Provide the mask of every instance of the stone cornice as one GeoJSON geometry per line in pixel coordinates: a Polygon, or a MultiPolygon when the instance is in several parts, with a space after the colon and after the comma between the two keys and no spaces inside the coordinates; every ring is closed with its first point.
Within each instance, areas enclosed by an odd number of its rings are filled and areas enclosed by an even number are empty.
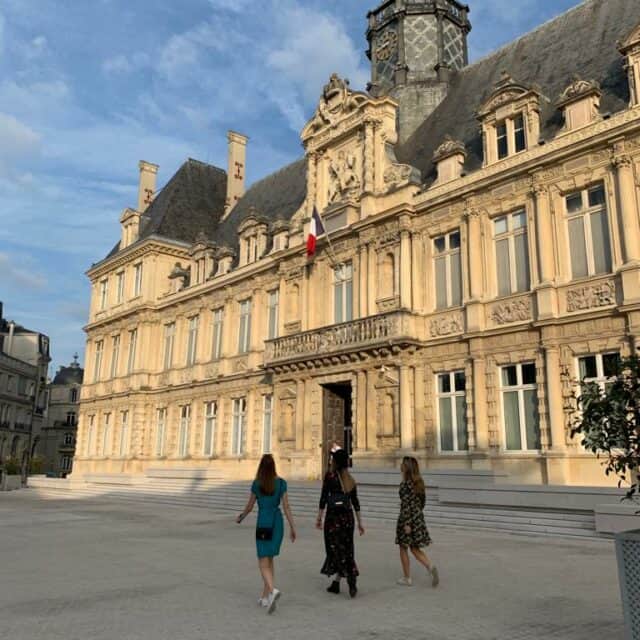
{"type": "Polygon", "coordinates": [[[575,154],[576,146],[589,147],[608,142],[612,137],[620,135],[620,128],[632,129],[633,125],[640,126],[640,106],[620,112],[607,120],[596,122],[577,131],[555,138],[543,146],[538,146],[471,173],[464,177],[439,185],[435,185],[425,190],[415,199],[415,206],[419,208],[449,199],[452,195],[459,196],[470,190],[476,191],[485,188],[483,182],[494,182],[516,174],[524,174],[544,164],[550,164],[569,152],[575,154]]]}

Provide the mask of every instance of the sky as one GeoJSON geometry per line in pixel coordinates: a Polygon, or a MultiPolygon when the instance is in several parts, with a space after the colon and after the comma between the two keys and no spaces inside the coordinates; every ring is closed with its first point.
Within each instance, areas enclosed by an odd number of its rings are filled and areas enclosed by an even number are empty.
{"type": "MultiPolygon", "coordinates": [[[[83,360],[85,337],[82,329],[88,318],[89,288],[86,269],[104,257],[119,238],[119,218],[125,206],[136,206],[139,159],[160,164],[158,186],[163,186],[188,156],[226,168],[226,130],[233,129],[249,135],[247,174],[249,184],[301,155],[299,132],[316,107],[322,88],[333,71],[350,79],[352,88],[363,90],[369,77],[365,34],[367,13],[379,0],[97,0],[1,0],[0,5],[0,296],[6,317],[51,336],[51,375],[78,352],[83,360]]],[[[473,28],[469,40],[471,62],[579,3],[573,0],[469,0],[473,28]]]]}

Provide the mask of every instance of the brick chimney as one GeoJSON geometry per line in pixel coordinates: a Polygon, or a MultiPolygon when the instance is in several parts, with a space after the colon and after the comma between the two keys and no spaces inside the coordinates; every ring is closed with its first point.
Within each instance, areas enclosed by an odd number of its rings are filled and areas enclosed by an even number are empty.
{"type": "Polygon", "coordinates": [[[228,162],[227,195],[225,209],[225,217],[231,211],[245,192],[246,152],[246,146],[248,141],[248,137],[233,131],[228,131],[228,162]]]}
{"type": "Polygon", "coordinates": [[[139,182],[138,205],[137,209],[139,213],[144,213],[155,197],[156,187],[156,177],[159,166],[155,164],[144,161],[139,162],[140,175],[139,182]]]}

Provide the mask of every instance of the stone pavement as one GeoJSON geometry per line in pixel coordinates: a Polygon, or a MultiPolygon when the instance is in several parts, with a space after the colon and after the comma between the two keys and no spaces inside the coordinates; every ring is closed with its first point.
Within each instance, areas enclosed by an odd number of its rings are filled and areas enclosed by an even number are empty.
{"type": "Polygon", "coordinates": [[[436,544],[430,550],[440,569],[443,584],[435,591],[428,586],[426,576],[415,568],[413,588],[395,586],[400,571],[392,524],[374,524],[358,542],[356,552],[361,572],[359,597],[351,602],[345,593],[337,597],[325,593],[326,580],[318,574],[323,558],[322,538],[307,517],[299,522],[299,540],[294,546],[287,542],[277,563],[277,584],[284,593],[276,614],[268,616],[255,603],[261,585],[256,566],[251,518],[238,527],[229,514],[191,508],[119,504],[106,499],[68,500],[39,499],[25,490],[0,496],[0,639],[15,640],[274,640],[366,640],[394,638],[417,640],[623,640],[614,550],[612,542],[528,537],[436,527],[430,529],[436,544]]]}

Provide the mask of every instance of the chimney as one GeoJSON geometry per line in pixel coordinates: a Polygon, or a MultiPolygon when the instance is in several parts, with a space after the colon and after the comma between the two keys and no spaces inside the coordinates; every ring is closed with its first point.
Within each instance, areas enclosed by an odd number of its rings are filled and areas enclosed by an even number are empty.
{"type": "Polygon", "coordinates": [[[153,200],[156,192],[156,177],[159,166],[145,161],[139,161],[140,177],[139,182],[138,205],[137,209],[139,213],[144,213],[153,200]]]}
{"type": "Polygon", "coordinates": [[[245,192],[246,147],[248,141],[248,137],[232,131],[228,131],[228,165],[227,188],[227,194],[225,210],[225,216],[231,211],[245,192]]]}

